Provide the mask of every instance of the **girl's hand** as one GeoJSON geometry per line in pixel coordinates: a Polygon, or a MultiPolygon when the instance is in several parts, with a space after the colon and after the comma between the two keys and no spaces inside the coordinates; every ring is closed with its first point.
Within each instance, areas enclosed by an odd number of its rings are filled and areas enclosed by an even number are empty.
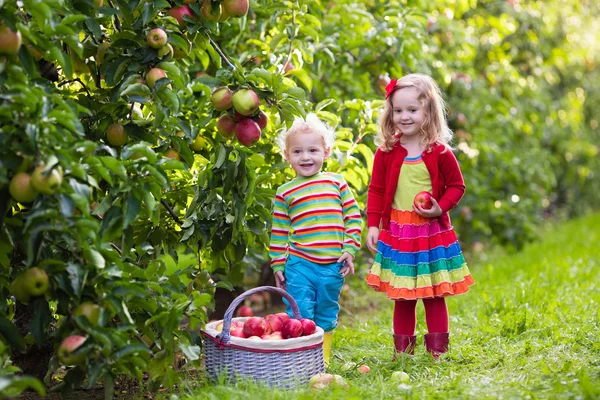
{"type": "Polygon", "coordinates": [[[286,281],[284,273],[282,271],[278,271],[274,273],[274,274],[276,286],[278,288],[282,288],[280,289],[286,290],[286,281]]]}
{"type": "Polygon", "coordinates": [[[373,253],[377,253],[377,245],[379,233],[379,228],[377,227],[369,227],[369,228],[366,240],[367,246],[373,253]]]}
{"type": "Polygon", "coordinates": [[[345,278],[348,274],[354,274],[354,271],[355,272],[353,263],[354,257],[350,254],[346,252],[342,253],[344,254],[336,261],[339,262],[344,263],[344,265],[340,270],[341,275],[345,278]]]}
{"type": "Polygon", "coordinates": [[[428,209],[424,209],[420,206],[415,206],[413,203],[413,208],[417,214],[427,218],[434,218],[439,217],[443,213],[441,208],[436,200],[432,197],[431,196],[432,208],[428,209]]]}

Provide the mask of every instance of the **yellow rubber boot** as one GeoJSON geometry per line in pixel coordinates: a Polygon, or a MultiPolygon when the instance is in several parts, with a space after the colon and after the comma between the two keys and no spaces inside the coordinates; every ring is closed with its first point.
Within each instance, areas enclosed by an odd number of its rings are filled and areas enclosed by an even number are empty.
{"type": "Polygon", "coordinates": [[[330,358],[332,343],[332,337],[333,333],[331,332],[325,332],[324,335],[323,350],[325,367],[328,367],[330,358]]]}

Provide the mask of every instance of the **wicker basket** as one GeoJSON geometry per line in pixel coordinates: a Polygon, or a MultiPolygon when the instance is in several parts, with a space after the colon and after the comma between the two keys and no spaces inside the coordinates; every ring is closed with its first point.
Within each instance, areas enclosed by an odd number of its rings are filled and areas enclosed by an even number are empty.
{"type": "MultiPolygon", "coordinates": [[[[222,321],[215,321],[206,325],[205,329],[201,331],[204,338],[204,347],[206,371],[211,380],[216,381],[221,377],[226,378],[230,383],[242,379],[249,379],[283,389],[290,389],[307,384],[311,376],[324,371],[323,348],[323,336],[324,332],[319,326],[313,335],[281,340],[254,340],[235,337],[230,336],[232,316],[237,307],[248,297],[257,292],[266,291],[279,294],[288,300],[292,309],[294,318],[299,320],[301,316],[296,302],[288,293],[281,289],[269,286],[263,286],[246,291],[235,299],[228,308],[224,315],[222,332],[218,332],[215,328],[222,321]]],[[[245,320],[248,318],[234,318],[238,320],[245,320]]]]}

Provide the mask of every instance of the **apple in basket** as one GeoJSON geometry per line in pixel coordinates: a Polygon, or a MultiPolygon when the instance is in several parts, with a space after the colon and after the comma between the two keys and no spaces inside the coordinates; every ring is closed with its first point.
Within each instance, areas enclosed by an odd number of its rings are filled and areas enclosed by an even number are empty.
{"type": "Polygon", "coordinates": [[[264,340],[282,340],[283,338],[282,333],[279,331],[271,333],[267,338],[263,337],[264,340]]]}
{"type": "Polygon", "coordinates": [[[290,320],[290,316],[285,312],[280,312],[282,313],[273,314],[281,318],[282,322],[283,323],[284,323],[289,320],[290,320]]]}
{"type": "Polygon", "coordinates": [[[244,323],[243,330],[246,337],[255,336],[261,336],[265,334],[266,328],[265,322],[263,318],[259,317],[251,317],[244,323]]]}
{"type": "Polygon", "coordinates": [[[302,335],[305,336],[311,335],[315,333],[316,331],[316,325],[314,321],[306,318],[304,318],[300,320],[302,327],[302,335]]]}
{"type": "Polygon", "coordinates": [[[302,324],[300,320],[294,319],[290,319],[283,324],[281,332],[284,339],[301,337],[302,333],[302,324]]]}
{"type": "Polygon", "coordinates": [[[430,192],[426,191],[422,191],[417,194],[414,198],[414,203],[415,207],[420,206],[424,209],[427,210],[431,209],[433,206],[433,204],[431,200],[433,196],[430,192]]]}
{"type": "Polygon", "coordinates": [[[252,340],[262,340],[262,338],[258,336],[250,336],[252,337],[248,337],[247,339],[252,340]]]}
{"type": "Polygon", "coordinates": [[[245,338],[248,337],[245,333],[243,327],[237,326],[232,326],[230,329],[230,335],[233,336],[241,338],[245,338]]]}
{"type": "Polygon", "coordinates": [[[280,331],[283,325],[283,321],[280,316],[273,314],[269,314],[264,318],[269,324],[273,332],[280,331]]]}

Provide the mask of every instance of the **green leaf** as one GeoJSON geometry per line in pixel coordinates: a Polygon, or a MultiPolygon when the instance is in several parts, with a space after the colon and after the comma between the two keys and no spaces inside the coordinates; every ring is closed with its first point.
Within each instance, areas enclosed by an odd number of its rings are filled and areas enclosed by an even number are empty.
{"type": "Polygon", "coordinates": [[[29,303],[33,310],[33,316],[29,324],[29,328],[38,346],[41,347],[45,341],[46,333],[46,329],[52,320],[52,316],[48,302],[42,295],[34,298],[32,302],[29,303]]]}
{"type": "Polygon", "coordinates": [[[133,193],[129,193],[125,205],[123,224],[123,229],[127,228],[131,223],[137,219],[141,210],[141,200],[134,195],[133,193]]]}
{"type": "Polygon", "coordinates": [[[0,317],[0,336],[15,350],[21,351],[25,349],[25,344],[23,338],[20,333],[18,329],[13,325],[11,321],[1,316],[0,317]]]}
{"type": "Polygon", "coordinates": [[[28,376],[0,376],[0,395],[13,398],[19,395],[29,388],[34,389],[40,396],[45,397],[46,391],[42,383],[38,379],[28,376]]]}

